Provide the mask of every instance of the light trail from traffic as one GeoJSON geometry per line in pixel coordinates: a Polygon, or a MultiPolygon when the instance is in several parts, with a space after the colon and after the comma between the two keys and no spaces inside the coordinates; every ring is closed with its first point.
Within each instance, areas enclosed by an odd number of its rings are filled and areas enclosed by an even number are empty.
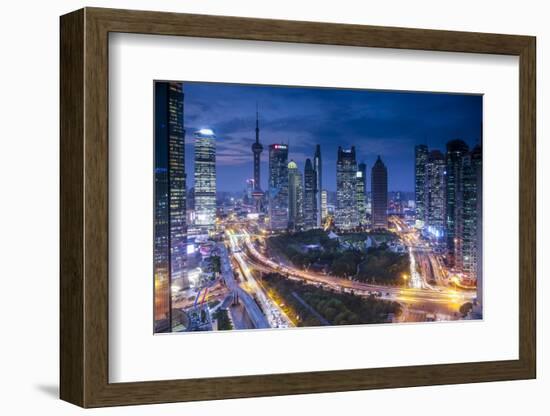
{"type": "Polygon", "coordinates": [[[229,239],[233,255],[246,279],[246,283],[244,285],[248,293],[254,294],[260,303],[269,323],[271,328],[285,328],[294,326],[292,322],[275,302],[269,298],[262,287],[257,282],[244,258],[244,257],[238,244],[239,237],[231,230],[227,230],[226,233],[229,239]]]}

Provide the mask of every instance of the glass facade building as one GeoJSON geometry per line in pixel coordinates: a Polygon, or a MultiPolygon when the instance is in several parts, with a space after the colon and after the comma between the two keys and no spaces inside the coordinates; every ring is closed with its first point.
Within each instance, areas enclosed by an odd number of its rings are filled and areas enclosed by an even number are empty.
{"type": "Polygon", "coordinates": [[[430,235],[440,242],[444,242],[445,231],[446,227],[446,164],[444,155],[438,150],[432,150],[429,154],[428,160],[426,166],[426,181],[425,185],[426,217],[425,227],[430,235]]]}
{"type": "Polygon", "coordinates": [[[447,260],[449,265],[461,271],[463,265],[462,261],[463,255],[462,251],[463,241],[463,211],[464,207],[463,203],[464,169],[463,165],[465,156],[470,152],[468,146],[463,140],[454,140],[447,143],[446,164],[446,184],[447,250],[447,260]]]}
{"type": "Polygon", "coordinates": [[[307,229],[315,228],[317,225],[317,212],[316,205],[317,201],[316,196],[316,173],[312,161],[308,158],[305,163],[304,176],[304,227],[307,229]]]}
{"type": "Polygon", "coordinates": [[[211,129],[202,129],[194,132],[195,144],[194,171],[195,203],[195,225],[201,229],[207,231],[213,230],[215,226],[216,214],[216,137],[211,129]]]}
{"type": "Polygon", "coordinates": [[[356,189],[357,207],[359,219],[359,225],[366,225],[366,192],[367,186],[366,167],[366,163],[360,163],[358,166],[356,182],[356,189]]]}
{"type": "Polygon", "coordinates": [[[324,222],[325,222],[328,216],[328,191],[324,188],[321,192],[321,206],[322,218],[324,222]]]}
{"type": "Polygon", "coordinates": [[[288,165],[289,181],[289,228],[295,230],[299,229],[303,227],[303,180],[302,175],[298,168],[297,164],[291,160],[288,165]]]}
{"type": "Polygon", "coordinates": [[[289,193],[288,178],[289,180],[288,169],[288,145],[284,144],[271,144],[269,147],[269,179],[268,202],[269,225],[271,230],[285,230],[288,226],[289,217],[288,213],[289,193]]]}
{"type": "Polygon", "coordinates": [[[337,203],[335,215],[335,223],[337,227],[343,230],[355,228],[359,225],[359,219],[356,192],[357,168],[356,155],[354,145],[348,150],[338,146],[337,164],[336,181],[337,203]]]}
{"type": "Polygon", "coordinates": [[[322,203],[321,199],[322,181],[322,167],[321,148],[319,144],[317,144],[315,153],[313,161],[313,168],[315,172],[315,207],[316,223],[316,227],[321,227],[323,220],[321,207],[322,203]]]}
{"type": "Polygon", "coordinates": [[[387,213],[388,209],[388,175],[386,167],[379,156],[373,166],[371,176],[372,220],[372,229],[387,229],[388,223],[387,213]]]}
{"type": "Polygon", "coordinates": [[[426,166],[428,162],[429,154],[427,145],[417,145],[415,148],[415,210],[416,218],[422,226],[426,221],[427,217],[427,202],[426,187],[427,177],[426,166]]]}
{"type": "Polygon", "coordinates": [[[463,221],[462,252],[463,258],[462,260],[463,272],[471,278],[475,278],[477,273],[478,245],[478,227],[480,222],[479,218],[482,214],[478,209],[478,198],[481,198],[478,180],[481,175],[482,165],[482,154],[480,146],[476,146],[471,153],[464,157],[463,170],[464,168],[464,184],[463,199],[464,203],[463,214],[463,221]]]}
{"type": "Polygon", "coordinates": [[[155,185],[154,198],[155,202],[154,247],[155,332],[164,332],[171,331],[173,325],[171,303],[171,288],[174,284],[187,288],[186,264],[187,242],[186,198],[185,151],[185,134],[183,120],[184,103],[183,84],[176,82],[156,82],[155,87],[155,185]]]}

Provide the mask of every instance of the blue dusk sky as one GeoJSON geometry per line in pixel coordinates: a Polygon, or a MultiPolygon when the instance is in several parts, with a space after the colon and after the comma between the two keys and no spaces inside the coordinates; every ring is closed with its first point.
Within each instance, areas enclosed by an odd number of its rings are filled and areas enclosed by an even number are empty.
{"type": "Polygon", "coordinates": [[[268,145],[274,143],[289,143],[289,159],[295,160],[302,171],[307,157],[313,158],[316,144],[320,144],[323,162],[323,187],[333,192],[336,187],[336,160],[338,147],[356,147],[357,161],[367,163],[367,186],[370,191],[370,170],[379,154],[388,168],[389,191],[414,191],[414,145],[427,144],[429,148],[445,151],[446,142],[455,139],[462,139],[472,147],[480,142],[482,119],[482,95],[477,95],[294,87],[184,82],[184,119],[186,134],[186,167],[188,188],[193,187],[193,133],[200,128],[211,128],[217,136],[217,191],[239,191],[245,189],[245,180],[254,176],[251,145],[255,139],[255,115],[257,102],[260,115],[260,141],[263,145],[261,173],[262,189],[267,190],[268,156],[268,145]]]}

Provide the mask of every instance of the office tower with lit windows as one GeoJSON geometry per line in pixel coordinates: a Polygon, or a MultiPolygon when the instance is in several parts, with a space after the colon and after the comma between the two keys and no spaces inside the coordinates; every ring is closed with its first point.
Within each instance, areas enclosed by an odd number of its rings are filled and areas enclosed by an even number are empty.
{"type": "Polygon", "coordinates": [[[349,149],[343,149],[339,145],[338,150],[337,161],[336,184],[337,200],[335,216],[335,223],[337,227],[343,230],[348,230],[359,226],[359,219],[356,194],[357,166],[355,150],[354,146],[349,149]]]}
{"type": "Polygon", "coordinates": [[[303,227],[303,178],[301,173],[298,169],[297,164],[292,160],[288,163],[289,185],[289,229],[297,230],[303,227]]]}
{"type": "Polygon", "coordinates": [[[213,131],[205,128],[194,132],[195,144],[194,170],[195,196],[195,225],[203,231],[211,231],[215,228],[216,214],[216,137],[213,131]]]}
{"type": "Polygon", "coordinates": [[[476,175],[477,192],[476,207],[477,216],[476,231],[476,262],[475,266],[476,270],[476,298],[474,303],[473,314],[474,318],[482,319],[483,315],[483,269],[482,265],[483,259],[482,229],[483,217],[483,205],[482,201],[483,189],[482,160],[482,150],[480,146],[476,146],[474,149],[474,153],[478,153],[480,158],[477,164],[476,175]]]}
{"type": "Polygon", "coordinates": [[[155,332],[171,332],[173,324],[171,302],[171,288],[174,283],[184,288],[188,286],[186,274],[187,233],[186,212],[185,138],[183,119],[184,103],[183,84],[176,82],[156,82],[155,87],[155,146],[154,165],[155,183],[154,254],[154,297],[155,309],[154,314],[155,332]]]}
{"type": "Polygon", "coordinates": [[[429,155],[428,148],[426,145],[417,145],[415,148],[415,210],[416,218],[420,225],[422,225],[426,222],[427,214],[426,181],[426,167],[429,155]]]}
{"type": "Polygon", "coordinates": [[[426,220],[425,227],[429,235],[440,243],[444,243],[444,239],[446,224],[446,165],[445,156],[438,150],[432,150],[429,155],[426,165],[425,174],[425,184],[426,186],[424,191],[426,204],[425,208],[426,212],[426,220]]]}
{"type": "Polygon", "coordinates": [[[475,146],[470,153],[464,156],[463,167],[463,191],[462,232],[462,271],[469,277],[475,279],[477,272],[478,248],[478,230],[481,213],[478,209],[478,199],[481,199],[481,194],[479,190],[479,179],[481,175],[482,165],[482,152],[480,146],[475,146]]]}
{"type": "Polygon", "coordinates": [[[269,178],[268,201],[268,205],[269,225],[271,230],[283,230],[287,229],[289,220],[289,186],[288,182],[289,178],[288,171],[288,145],[284,144],[271,144],[269,147],[269,178]]]}
{"type": "Polygon", "coordinates": [[[319,144],[317,144],[315,153],[313,161],[313,168],[315,172],[315,196],[316,204],[315,202],[316,218],[316,228],[321,228],[323,220],[321,206],[322,174],[322,166],[321,149],[319,144]]]}
{"type": "Polygon", "coordinates": [[[325,222],[327,218],[328,214],[328,191],[324,188],[321,192],[321,210],[323,222],[325,222]]]}
{"type": "Polygon", "coordinates": [[[366,164],[361,162],[358,166],[356,181],[356,191],[357,207],[359,222],[360,225],[366,225],[366,191],[367,187],[366,168],[366,164]]]}
{"type": "Polygon", "coordinates": [[[168,177],[168,169],[164,167],[157,167],[155,170],[155,180],[154,245],[154,282],[155,294],[154,298],[155,304],[154,314],[155,320],[155,332],[164,332],[170,329],[169,320],[171,295],[170,297],[169,266],[169,228],[168,177]]]}
{"type": "Polygon", "coordinates": [[[468,155],[469,149],[467,144],[461,140],[453,140],[447,143],[446,164],[446,203],[447,261],[450,266],[462,271],[463,263],[463,214],[464,206],[463,202],[464,186],[464,157],[468,155]]]}
{"type": "Polygon", "coordinates": [[[307,158],[305,163],[304,174],[304,228],[309,229],[317,227],[316,190],[316,174],[311,159],[307,158]]]}
{"type": "Polygon", "coordinates": [[[387,215],[388,205],[388,174],[386,168],[379,155],[372,169],[371,174],[372,222],[372,229],[387,229],[388,223],[387,215]]]}

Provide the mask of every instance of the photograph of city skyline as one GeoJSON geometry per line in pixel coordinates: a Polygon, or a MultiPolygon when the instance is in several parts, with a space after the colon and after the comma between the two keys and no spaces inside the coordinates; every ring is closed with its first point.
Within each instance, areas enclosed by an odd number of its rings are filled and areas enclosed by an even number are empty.
{"type": "Polygon", "coordinates": [[[483,96],[474,94],[393,91],[170,81],[154,81],[154,277],[154,333],[162,333],[469,320],[483,319],[482,250],[482,144],[483,96]]]}

